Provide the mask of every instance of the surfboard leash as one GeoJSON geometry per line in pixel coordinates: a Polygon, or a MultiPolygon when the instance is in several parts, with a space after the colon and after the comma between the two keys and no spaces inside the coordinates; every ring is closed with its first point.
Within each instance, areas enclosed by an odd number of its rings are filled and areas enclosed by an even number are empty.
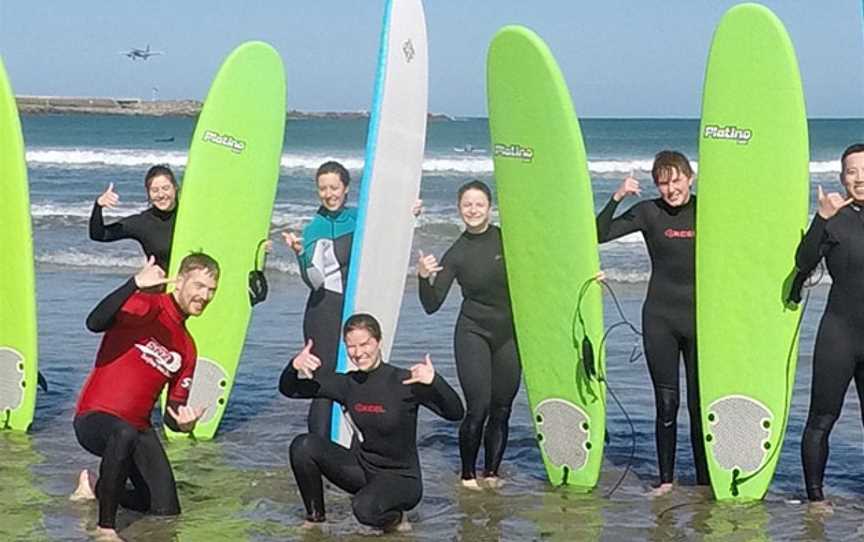
{"type": "MultiPolygon", "coordinates": [[[[610,491],[605,494],[603,498],[610,498],[623,482],[631,469],[635,458],[636,444],[635,426],[629,414],[611,387],[604,374],[600,374],[594,365],[594,357],[593,346],[585,330],[585,324],[582,315],[582,302],[590,284],[595,281],[607,290],[612,298],[621,320],[608,327],[603,334],[599,347],[602,356],[606,342],[612,331],[620,327],[626,327],[639,336],[643,335],[627,318],[619,301],[616,294],[609,284],[596,275],[586,280],[581,287],[577,302],[576,316],[584,333],[581,343],[583,365],[589,377],[604,385],[623,414],[630,428],[631,440],[631,448],[628,460],[624,471],[610,491]]],[[[641,353],[634,355],[638,347],[634,345],[630,355],[629,364],[641,357],[641,353]]],[[[578,344],[578,340],[574,335],[574,342],[578,344]]]]}

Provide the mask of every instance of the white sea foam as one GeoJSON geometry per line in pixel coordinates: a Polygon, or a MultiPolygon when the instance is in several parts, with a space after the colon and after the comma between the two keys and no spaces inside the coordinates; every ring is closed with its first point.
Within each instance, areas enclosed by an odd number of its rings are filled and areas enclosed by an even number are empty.
{"type": "MultiPolygon", "coordinates": [[[[118,167],[140,168],[163,162],[177,168],[185,166],[188,155],[183,151],[173,151],[146,149],[64,148],[29,149],[27,159],[31,167],[56,167],[79,168],[118,167]]],[[[422,167],[426,173],[489,174],[493,172],[492,159],[484,155],[468,157],[456,154],[442,154],[434,152],[428,153],[422,167]]],[[[281,166],[284,171],[314,171],[322,163],[329,160],[338,160],[353,172],[362,170],[364,163],[362,155],[337,153],[289,153],[282,154],[281,166]]],[[[589,171],[594,174],[627,174],[632,171],[643,174],[650,172],[652,161],[647,159],[607,159],[589,160],[589,171]]],[[[816,174],[839,172],[839,164],[837,160],[825,161],[810,162],[810,172],[816,174]]],[[[693,165],[698,170],[698,164],[694,160],[693,165]]]]}

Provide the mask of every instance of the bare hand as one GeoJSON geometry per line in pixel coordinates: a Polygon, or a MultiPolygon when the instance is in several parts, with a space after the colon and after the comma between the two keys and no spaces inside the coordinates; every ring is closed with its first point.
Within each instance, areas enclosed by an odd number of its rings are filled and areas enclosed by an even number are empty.
{"type": "Polygon", "coordinates": [[[177,412],[170,406],[166,406],[166,411],[172,416],[181,432],[191,432],[194,428],[197,422],[203,415],[207,408],[208,407],[195,407],[187,405],[179,405],[177,412]]]}
{"type": "Polygon", "coordinates": [[[412,213],[415,218],[419,217],[422,213],[424,209],[423,206],[423,200],[418,198],[412,207],[412,213]]]}
{"type": "Polygon", "coordinates": [[[267,240],[263,245],[263,250],[264,248],[265,253],[270,254],[272,251],[273,245],[273,241],[271,240],[267,240]]]}
{"type": "Polygon", "coordinates": [[[136,286],[140,289],[144,289],[164,285],[175,282],[175,279],[167,279],[165,273],[162,268],[155,264],[155,257],[151,255],[148,257],[147,261],[140,271],[136,274],[134,278],[136,286]]]}
{"type": "Polygon", "coordinates": [[[426,385],[431,384],[435,376],[435,371],[433,367],[430,355],[426,354],[423,362],[416,364],[410,368],[411,376],[407,379],[403,381],[403,384],[411,384],[418,383],[426,385]]]}
{"type": "Polygon", "coordinates": [[[818,203],[818,214],[823,218],[827,220],[838,214],[839,210],[853,202],[855,198],[849,197],[848,199],[844,199],[839,193],[833,192],[826,195],[823,191],[820,184],[817,191],[818,203]]]}
{"type": "Polygon", "coordinates": [[[421,249],[418,253],[418,258],[416,266],[418,276],[427,280],[432,275],[439,272],[444,269],[439,265],[435,256],[431,254],[425,256],[421,249]]]}
{"type": "Polygon", "coordinates": [[[613,195],[613,199],[618,202],[627,197],[633,195],[641,195],[641,190],[639,181],[635,179],[633,172],[622,181],[622,182],[617,191],[613,195]]]}
{"type": "Polygon", "coordinates": [[[97,203],[100,207],[105,208],[112,208],[116,206],[119,202],[119,196],[114,190],[114,184],[115,183],[111,182],[108,187],[97,199],[97,203]]]}
{"type": "Polygon", "coordinates": [[[296,254],[300,254],[303,248],[303,238],[294,234],[293,232],[282,232],[283,238],[287,246],[293,250],[296,254]]]}
{"type": "Polygon", "coordinates": [[[301,352],[296,355],[293,361],[292,365],[297,372],[305,378],[310,379],[313,377],[313,373],[321,366],[321,362],[318,357],[311,353],[311,349],[313,345],[313,342],[310,338],[301,352]]]}

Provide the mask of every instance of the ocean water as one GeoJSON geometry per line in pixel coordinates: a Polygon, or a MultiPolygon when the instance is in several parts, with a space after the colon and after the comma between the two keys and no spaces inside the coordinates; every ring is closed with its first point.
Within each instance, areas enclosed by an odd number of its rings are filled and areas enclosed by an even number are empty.
{"type": "MultiPolygon", "coordinates": [[[[517,395],[503,474],[508,483],[503,489],[476,494],[458,488],[457,426],[426,414],[420,419],[419,442],[425,482],[425,500],[410,516],[414,532],[387,538],[414,540],[616,540],[620,539],[829,540],[861,537],[864,505],[858,504],[862,492],[861,427],[858,400],[851,392],[833,436],[826,491],[837,505],[833,516],[820,517],[794,501],[804,494],[798,446],[808,404],[812,346],[828,286],[815,287],[802,329],[801,352],[787,439],[772,489],[765,502],[733,506],[715,504],[706,492],[695,488],[685,409],[679,415],[678,477],[681,485],[671,496],[653,500],[643,496],[656,477],[652,391],[644,359],[627,363],[637,337],[615,332],[608,343],[609,382],[633,423],[632,432],[623,412],[609,401],[610,438],[600,488],[587,496],[548,486],[536,446],[524,391],[517,395]]],[[[0,540],[86,540],[95,525],[95,505],[68,502],[79,468],[96,468],[97,460],[79,447],[70,428],[76,395],[92,364],[100,337],[85,331],[83,320],[94,305],[142,263],[140,250],[134,241],[98,245],[87,238],[87,221],[95,198],[112,181],[121,197],[121,207],[106,214],[110,220],[145,208],[143,174],[152,163],[169,163],[181,177],[193,119],[78,116],[36,116],[22,118],[30,177],[39,300],[40,362],[50,388],[38,398],[36,420],[29,436],[0,433],[0,494],[6,504],[0,515],[0,540]]],[[[272,297],[256,307],[234,392],[216,441],[166,445],[178,480],[183,516],[168,520],[121,512],[121,534],[132,540],[323,540],[331,536],[365,539],[372,535],[353,520],[347,496],[334,489],[327,492],[329,524],[323,530],[303,531],[302,506],[288,463],[287,448],[292,437],[305,429],[306,402],[283,399],[276,389],[279,372],[301,344],[301,320],[307,291],[299,278],[293,256],[281,245],[267,261],[272,297]]],[[[421,193],[426,208],[417,225],[414,247],[441,254],[461,231],[455,208],[455,189],[470,178],[493,182],[486,121],[480,118],[430,122],[421,193]]],[[[304,120],[288,122],[279,189],[272,220],[273,240],[281,229],[300,229],[318,206],[312,176],[322,160],[337,159],[350,168],[356,184],[361,178],[366,122],[362,120],[304,120]]],[[[582,122],[598,210],[631,170],[645,183],[644,197],[654,197],[649,171],[654,152],[668,147],[696,157],[697,120],[591,120],[582,122]]],[[[429,351],[440,373],[458,387],[452,356],[452,332],[460,301],[457,288],[437,315],[427,317],[418,303],[415,280],[408,280],[392,362],[405,366],[429,351]]],[[[628,317],[638,325],[649,269],[644,244],[638,234],[601,247],[601,259],[628,317]]],[[[860,120],[818,120],[810,122],[812,186],[838,190],[839,154],[864,131],[860,120]]],[[[742,197],[769,197],[782,187],[783,179],[766,179],[761,187],[742,187],[742,197]]],[[[615,311],[607,305],[607,325],[615,322],[615,311]]],[[[555,179],[549,179],[550,198],[555,197],[555,179]]]]}

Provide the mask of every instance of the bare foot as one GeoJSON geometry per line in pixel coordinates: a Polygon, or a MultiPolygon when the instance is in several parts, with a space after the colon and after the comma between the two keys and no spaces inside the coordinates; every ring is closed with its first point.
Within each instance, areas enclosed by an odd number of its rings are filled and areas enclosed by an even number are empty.
{"type": "Polygon", "coordinates": [[[462,487],[474,491],[482,491],[482,489],[479,485],[476,479],[462,479],[461,482],[462,487]]]}
{"type": "Polygon", "coordinates": [[[407,514],[403,513],[400,523],[396,526],[395,530],[398,532],[408,532],[412,531],[412,526],[407,518],[407,514]]]}
{"type": "Polygon", "coordinates": [[[674,487],[673,483],[661,483],[648,492],[648,496],[655,498],[663,496],[671,492],[674,487]]]}
{"type": "Polygon", "coordinates": [[[123,542],[123,540],[118,534],[115,529],[105,528],[97,526],[94,532],[94,538],[99,542],[123,542]]]}
{"type": "Polygon", "coordinates": [[[94,491],[95,486],[91,481],[89,473],[86,469],[80,472],[79,475],[78,484],[74,492],[69,497],[70,501],[81,502],[91,500],[95,500],[96,498],[94,491]]]}
{"type": "Polygon", "coordinates": [[[506,482],[502,478],[495,476],[488,476],[483,478],[483,484],[488,487],[494,489],[498,489],[504,486],[506,482]]]}
{"type": "Polygon", "coordinates": [[[808,507],[808,512],[812,513],[819,516],[828,516],[833,515],[834,511],[833,502],[826,500],[821,501],[813,501],[809,502],[808,507]]]}

